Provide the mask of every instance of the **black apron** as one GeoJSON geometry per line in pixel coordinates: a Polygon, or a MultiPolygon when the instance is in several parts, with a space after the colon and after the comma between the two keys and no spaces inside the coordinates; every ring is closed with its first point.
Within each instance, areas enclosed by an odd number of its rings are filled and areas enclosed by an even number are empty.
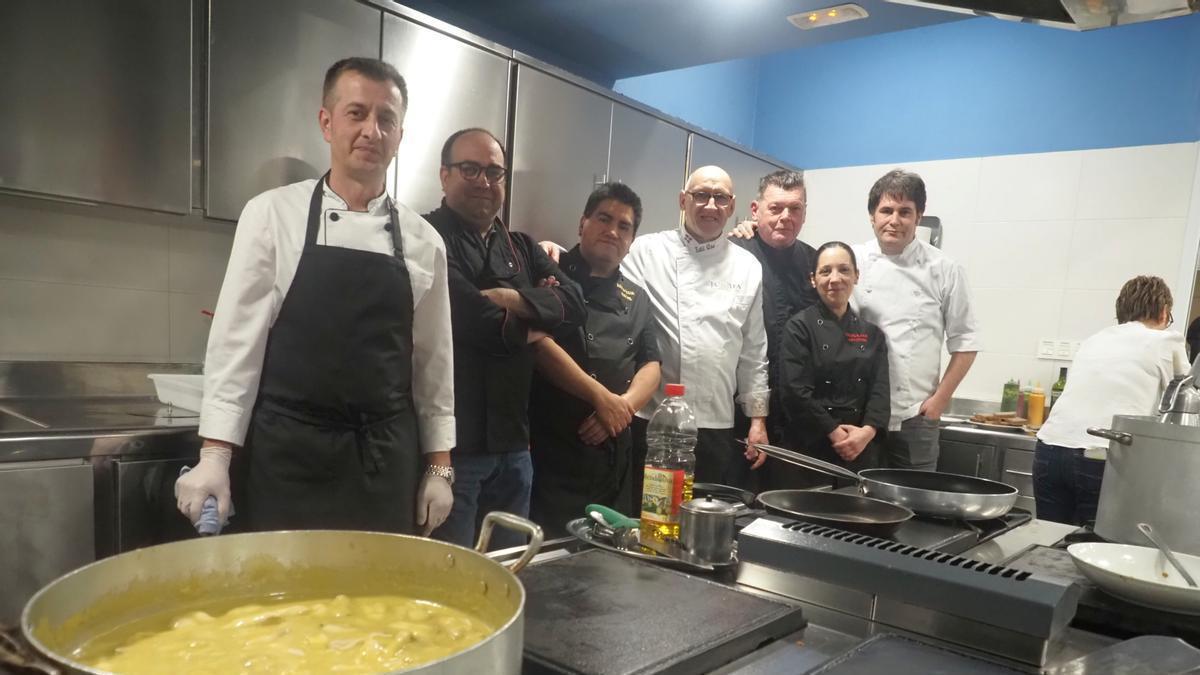
{"type": "Polygon", "coordinates": [[[413,533],[416,495],[422,464],[416,416],[411,402],[413,296],[394,204],[388,199],[394,256],[317,244],[325,175],[315,186],[308,211],[305,244],[294,279],[268,337],[259,391],[245,446],[246,484],[239,510],[249,530],[300,529],[351,529],[413,533]]]}

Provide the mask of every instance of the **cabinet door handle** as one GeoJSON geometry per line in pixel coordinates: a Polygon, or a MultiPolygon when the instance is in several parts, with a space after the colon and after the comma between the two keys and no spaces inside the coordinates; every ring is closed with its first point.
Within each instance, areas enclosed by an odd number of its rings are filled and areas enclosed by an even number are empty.
{"type": "Polygon", "coordinates": [[[1032,472],[1027,472],[1014,470],[1010,469],[1006,469],[1004,473],[1009,473],[1022,476],[1028,477],[1032,477],[1032,472]]]}

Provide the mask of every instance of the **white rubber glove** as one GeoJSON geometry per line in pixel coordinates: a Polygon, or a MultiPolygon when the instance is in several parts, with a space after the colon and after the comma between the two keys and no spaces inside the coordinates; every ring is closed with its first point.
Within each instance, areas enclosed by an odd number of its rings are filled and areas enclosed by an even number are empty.
{"type": "Polygon", "coordinates": [[[229,469],[232,453],[230,449],[214,446],[207,446],[201,448],[199,462],[190,470],[175,481],[175,493],[178,508],[194,525],[199,519],[205,499],[210,496],[216,497],[218,504],[218,515],[221,523],[226,523],[231,507],[231,499],[229,469]]]}
{"type": "Polygon", "coordinates": [[[427,536],[445,521],[449,514],[453,503],[453,495],[451,485],[445,478],[428,474],[423,476],[418,489],[416,503],[416,524],[422,527],[422,536],[427,536]]]}

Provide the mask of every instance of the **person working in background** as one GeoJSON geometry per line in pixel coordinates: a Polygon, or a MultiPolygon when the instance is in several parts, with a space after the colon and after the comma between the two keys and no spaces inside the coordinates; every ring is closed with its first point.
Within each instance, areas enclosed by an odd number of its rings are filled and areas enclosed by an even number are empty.
{"type": "Polygon", "coordinates": [[[824,244],[817,250],[810,278],[820,298],[819,302],[797,314],[787,322],[780,350],[781,400],[787,415],[786,444],[804,453],[857,471],[878,466],[882,443],[890,415],[887,344],[881,329],[861,318],[850,302],[859,273],[854,254],[847,244],[835,241],[824,244]]]}
{"type": "Polygon", "coordinates": [[[1125,282],[1115,302],[1117,325],[1102,330],[1083,341],[1073,361],[1070,380],[1037,435],[1033,473],[1033,481],[1038,518],[1080,526],[1096,518],[1105,464],[1106,441],[1086,434],[1089,427],[1109,427],[1114,415],[1154,415],[1163,390],[1174,376],[1184,374],[1189,369],[1182,335],[1165,329],[1172,324],[1172,294],[1164,281],[1158,277],[1140,276],[1125,282]]]}
{"type": "Polygon", "coordinates": [[[251,530],[335,528],[428,533],[444,519],[451,506],[449,450],[455,444],[452,352],[445,336],[451,328],[443,241],[428,223],[384,193],[386,171],[400,144],[408,101],[404,79],[390,65],[374,59],[352,58],[336,62],[326,74],[318,122],[330,149],[330,170],[324,177],[271,190],[250,200],[241,214],[209,337],[199,435],[204,439],[199,464],[176,482],[179,509],[195,522],[207,497],[215,495],[222,521],[230,510],[229,460],[239,445],[239,517],[251,530]]]}
{"type": "MultiPolygon", "coordinates": [[[[585,319],[582,293],[526,234],[511,231],[497,218],[505,200],[506,160],[502,145],[489,131],[473,128],[453,133],[443,145],[440,174],[444,197],[441,207],[425,216],[445,239],[448,261],[448,283],[452,316],[457,443],[452,452],[455,472],[453,509],[445,524],[433,534],[440,539],[471,547],[483,516],[494,509],[527,516],[533,472],[529,450],[528,403],[535,356],[529,345],[564,324],[579,324],[585,319]]],[[[522,544],[517,534],[498,530],[492,540],[497,549],[522,544]]]]}
{"type": "Polygon", "coordinates": [[[533,343],[538,365],[530,404],[531,448],[535,470],[530,515],[553,536],[565,534],[565,522],[583,516],[586,504],[599,503],[626,510],[632,507],[632,434],[629,427],[633,414],[647,403],[660,384],[659,349],[647,293],[622,276],[618,268],[633,241],[642,217],[641,199],[622,183],[606,183],[595,189],[587,199],[579,225],[579,243],[559,258],[560,269],[583,289],[587,315],[584,324],[559,325],[551,337],[533,343]]]}
{"type": "MultiPolygon", "coordinates": [[[[658,329],[664,382],[685,384],[687,401],[694,411],[699,432],[695,481],[744,485],[748,479],[742,451],[755,469],[766,459],[751,447],[741,450],[735,445],[733,431],[735,394],[749,420],[748,442],[769,443],[766,427],[769,393],[766,358],[766,334],[763,326],[761,266],[751,253],[732,245],[722,232],[735,207],[732,179],[718,166],[706,166],[693,171],[678,197],[685,218],[681,228],[639,236],[621,265],[622,274],[647,292],[658,329]]],[[[660,390],[634,420],[634,494],[641,495],[641,471],[646,457],[646,431],[649,418],[663,398],[660,390]]]]}
{"type": "Polygon", "coordinates": [[[882,328],[888,340],[891,413],[887,437],[887,466],[935,471],[938,458],[939,419],[973,363],[980,343],[964,268],[936,248],[916,238],[916,229],[927,206],[924,180],[914,173],[894,169],[883,176],[870,188],[867,205],[875,239],[854,248],[862,276],[853,296],[863,319],[882,328]],[[940,369],[943,340],[951,358],[943,375],[940,369]]]}
{"type": "MultiPolygon", "coordinates": [[[[819,301],[811,279],[816,251],[798,238],[806,218],[807,192],[802,172],[778,170],[760,178],[757,198],[749,204],[752,220],[738,225],[730,235],[734,242],[754,255],[761,265],[763,273],[763,315],[767,339],[768,381],[771,392],[767,421],[769,437],[777,442],[783,441],[786,419],[781,401],[780,352],[785,326],[790,318],[819,301]]],[[[761,486],[768,489],[789,487],[808,478],[811,473],[787,463],[767,461],[759,475],[761,486]]],[[[740,436],[748,431],[749,420],[738,410],[734,433],[740,436]]]]}

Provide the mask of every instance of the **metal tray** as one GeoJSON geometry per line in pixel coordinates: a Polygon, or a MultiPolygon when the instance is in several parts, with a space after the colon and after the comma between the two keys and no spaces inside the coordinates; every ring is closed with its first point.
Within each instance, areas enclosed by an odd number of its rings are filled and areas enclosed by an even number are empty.
{"type": "Polygon", "coordinates": [[[595,535],[593,531],[594,521],[586,518],[580,518],[568,522],[566,526],[568,533],[593,546],[629,557],[674,569],[692,572],[713,572],[734,567],[739,563],[735,549],[729,561],[714,564],[671,557],[655,552],[643,547],[639,550],[621,549],[595,535]]]}

